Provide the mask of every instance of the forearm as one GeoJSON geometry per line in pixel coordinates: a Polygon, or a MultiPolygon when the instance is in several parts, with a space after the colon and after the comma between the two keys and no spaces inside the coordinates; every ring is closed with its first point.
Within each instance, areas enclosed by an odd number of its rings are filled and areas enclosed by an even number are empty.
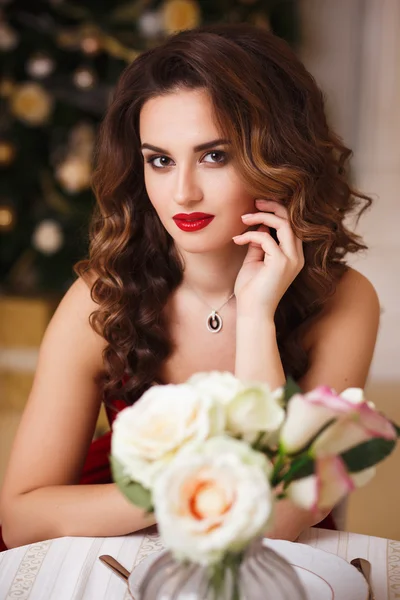
{"type": "Polygon", "coordinates": [[[70,485],[41,488],[27,493],[13,499],[12,504],[8,509],[3,510],[2,518],[3,536],[7,547],[13,547],[27,544],[41,540],[65,536],[103,537],[124,535],[151,525],[155,523],[154,515],[148,515],[138,508],[129,503],[115,484],[100,484],[96,485],[70,485]]]}
{"type": "Polygon", "coordinates": [[[260,317],[256,314],[250,315],[246,314],[242,314],[238,311],[236,330],[236,351],[235,374],[239,379],[260,381],[268,383],[273,390],[285,384],[285,376],[278,348],[276,337],[276,331],[274,322],[266,317],[260,317]]]}
{"type": "Polygon", "coordinates": [[[282,539],[292,541],[296,540],[303,531],[316,524],[325,518],[330,511],[314,513],[303,509],[295,505],[288,499],[278,500],[275,506],[273,524],[272,529],[265,533],[265,537],[276,539],[282,539]]]}
{"type": "MultiPolygon", "coordinates": [[[[253,315],[251,316],[238,314],[237,321],[236,354],[235,375],[240,379],[247,379],[267,382],[273,390],[285,384],[286,380],[277,344],[275,326],[273,321],[253,315]]],[[[284,539],[292,541],[298,538],[301,532],[323,519],[325,515],[316,514],[302,509],[293,504],[288,498],[276,502],[274,510],[274,516],[272,529],[265,533],[266,537],[277,539],[284,539]]]]}

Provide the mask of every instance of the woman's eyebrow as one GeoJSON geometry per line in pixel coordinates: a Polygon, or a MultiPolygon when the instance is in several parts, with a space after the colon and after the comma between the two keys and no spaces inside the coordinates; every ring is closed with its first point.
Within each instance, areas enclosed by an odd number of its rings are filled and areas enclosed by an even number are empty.
{"type": "MultiPolygon", "coordinates": [[[[192,149],[196,152],[209,149],[215,146],[225,144],[230,144],[230,141],[226,139],[221,138],[219,139],[213,140],[196,146],[192,149]]],[[[141,149],[148,149],[157,152],[168,154],[171,153],[167,150],[150,144],[144,143],[141,145],[141,149]]]]}

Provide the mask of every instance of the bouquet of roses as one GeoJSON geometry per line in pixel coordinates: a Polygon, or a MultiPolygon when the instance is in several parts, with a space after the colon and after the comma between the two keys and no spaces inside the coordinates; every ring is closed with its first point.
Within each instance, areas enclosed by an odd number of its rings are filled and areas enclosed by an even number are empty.
{"type": "Polygon", "coordinates": [[[376,410],[375,406],[366,400],[362,389],[350,388],[339,394],[327,387],[319,387],[304,395],[291,380],[284,387],[272,392],[267,384],[240,381],[229,372],[197,373],[184,384],[176,385],[153,386],[132,406],[119,413],[113,425],[111,460],[114,479],[121,490],[133,504],[155,513],[163,544],[179,559],[206,565],[215,565],[228,555],[242,552],[253,539],[267,533],[273,522],[274,504],[285,496],[299,506],[311,510],[330,509],[355,488],[368,482],[374,474],[376,464],[390,454],[395,445],[400,429],[376,410]],[[273,493],[279,485],[279,493],[273,493]]]}

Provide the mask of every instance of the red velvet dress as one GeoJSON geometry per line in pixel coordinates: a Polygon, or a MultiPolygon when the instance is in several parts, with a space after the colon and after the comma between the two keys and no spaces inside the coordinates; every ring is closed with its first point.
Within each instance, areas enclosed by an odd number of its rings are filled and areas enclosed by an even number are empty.
{"type": "MultiPolygon", "coordinates": [[[[104,435],[91,443],[81,476],[79,484],[87,484],[110,483],[112,482],[109,460],[111,445],[111,430],[104,435]]],[[[126,402],[119,400],[115,400],[110,407],[106,407],[107,416],[111,426],[117,413],[126,407],[126,402]]],[[[335,530],[337,529],[331,513],[317,525],[320,528],[335,530]]],[[[7,549],[3,541],[1,534],[1,525],[0,527],[0,551],[7,549]]]]}

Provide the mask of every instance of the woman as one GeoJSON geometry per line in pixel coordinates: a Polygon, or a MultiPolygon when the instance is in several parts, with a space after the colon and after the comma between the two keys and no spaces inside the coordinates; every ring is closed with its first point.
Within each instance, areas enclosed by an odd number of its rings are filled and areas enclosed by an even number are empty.
{"type": "MultiPolygon", "coordinates": [[[[131,404],[153,383],[181,383],[196,371],[229,370],[241,378],[267,381],[273,389],[283,384],[289,373],[306,391],[322,383],[340,391],[349,386],[364,387],[373,353],[379,318],[379,304],[374,289],[366,278],[346,266],[345,255],[366,248],[358,237],[345,228],[344,220],[353,209],[362,212],[370,203],[369,198],[348,187],[345,168],[350,152],[327,127],[322,95],[311,76],[282,40],[248,25],[210,27],[179,33],[161,46],[143,53],[122,75],[101,129],[94,183],[98,204],[93,224],[89,259],[76,265],[79,277],[66,294],[44,336],[34,384],[14,445],[1,496],[1,513],[5,543],[10,547],[59,536],[115,536],[138,530],[155,522],[127,502],[113,483],[78,485],[103,397],[109,409],[118,407],[117,398],[131,404]]],[[[303,529],[320,521],[327,514],[313,515],[284,501],[279,504],[275,529],[267,535],[294,540],[303,529]]]]}

